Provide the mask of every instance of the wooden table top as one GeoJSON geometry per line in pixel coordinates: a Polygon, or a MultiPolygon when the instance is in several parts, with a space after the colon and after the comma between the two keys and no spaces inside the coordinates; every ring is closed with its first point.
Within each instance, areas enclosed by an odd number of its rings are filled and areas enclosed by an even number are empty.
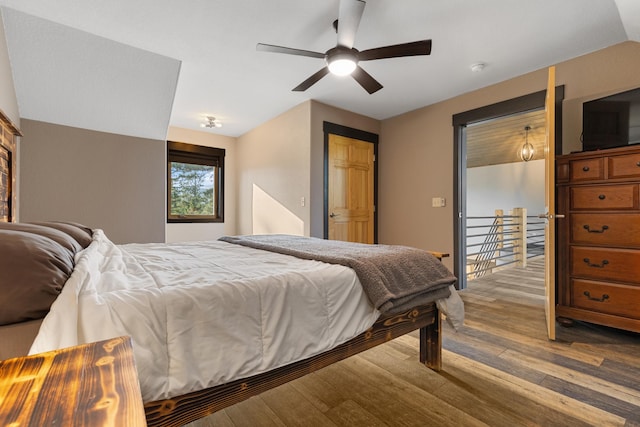
{"type": "Polygon", "coordinates": [[[0,425],[25,426],[146,426],[146,422],[130,338],[121,337],[107,340],[29,356],[0,361],[0,425]]]}

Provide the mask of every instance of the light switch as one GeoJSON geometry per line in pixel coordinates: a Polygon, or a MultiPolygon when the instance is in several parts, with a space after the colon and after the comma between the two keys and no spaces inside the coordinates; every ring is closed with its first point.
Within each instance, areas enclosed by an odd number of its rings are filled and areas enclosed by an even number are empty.
{"type": "Polygon", "coordinates": [[[445,207],[446,203],[445,198],[441,197],[435,197],[433,198],[432,199],[432,207],[445,207]]]}

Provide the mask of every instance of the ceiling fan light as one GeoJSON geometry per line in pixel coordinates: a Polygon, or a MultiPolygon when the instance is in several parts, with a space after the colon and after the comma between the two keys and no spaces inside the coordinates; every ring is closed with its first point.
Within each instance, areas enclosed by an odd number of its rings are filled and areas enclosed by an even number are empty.
{"type": "Polygon", "coordinates": [[[350,57],[345,58],[336,58],[331,60],[328,64],[329,69],[332,74],[340,76],[344,76],[349,75],[354,71],[356,67],[356,62],[350,57]]]}

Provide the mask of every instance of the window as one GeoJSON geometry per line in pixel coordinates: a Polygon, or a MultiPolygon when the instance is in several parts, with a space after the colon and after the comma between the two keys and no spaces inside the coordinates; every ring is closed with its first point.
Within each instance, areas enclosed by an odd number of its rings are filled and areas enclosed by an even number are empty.
{"type": "Polygon", "coordinates": [[[224,176],[224,162],[225,150],[221,149],[184,143],[167,141],[167,222],[171,223],[208,222],[224,222],[223,212],[224,176]]]}

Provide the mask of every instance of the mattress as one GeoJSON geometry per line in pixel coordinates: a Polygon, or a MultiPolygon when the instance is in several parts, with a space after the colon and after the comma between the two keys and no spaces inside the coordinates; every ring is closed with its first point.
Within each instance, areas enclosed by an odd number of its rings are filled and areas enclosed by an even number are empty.
{"type": "Polygon", "coordinates": [[[46,317],[30,350],[31,354],[124,335],[131,336],[144,401],[163,399],[261,373],[321,353],[354,337],[368,329],[380,315],[365,296],[355,272],[347,267],[302,259],[218,241],[165,244],[143,244],[115,245],[99,230],[95,230],[92,244],[77,254],[75,269],[46,317]]]}

